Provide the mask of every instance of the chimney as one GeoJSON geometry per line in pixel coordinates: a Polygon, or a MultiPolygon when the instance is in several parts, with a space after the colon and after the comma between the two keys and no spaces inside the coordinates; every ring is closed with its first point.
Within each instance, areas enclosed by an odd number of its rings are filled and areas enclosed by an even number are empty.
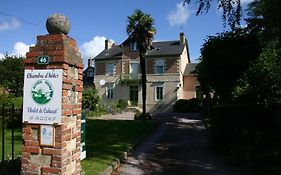
{"type": "Polygon", "coordinates": [[[93,62],[92,58],[89,58],[88,61],[88,67],[92,67],[93,62]]]}
{"type": "Polygon", "coordinates": [[[185,36],[183,32],[181,32],[180,35],[180,44],[183,45],[184,45],[186,41],[185,36]]]}
{"type": "Polygon", "coordinates": [[[111,48],[113,44],[110,40],[106,39],[105,42],[105,50],[107,50],[111,48]]]}

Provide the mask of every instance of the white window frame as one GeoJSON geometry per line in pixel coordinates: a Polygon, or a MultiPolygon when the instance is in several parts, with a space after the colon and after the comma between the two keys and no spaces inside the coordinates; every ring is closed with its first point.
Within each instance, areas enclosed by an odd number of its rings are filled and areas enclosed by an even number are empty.
{"type": "Polygon", "coordinates": [[[164,74],[165,72],[165,67],[164,60],[162,59],[159,59],[155,60],[155,74],[164,74]],[[162,72],[158,72],[158,68],[157,70],[158,67],[162,67],[162,72]]]}
{"type": "Polygon", "coordinates": [[[115,74],[115,64],[113,63],[107,63],[106,66],[106,75],[109,76],[114,76],[115,74]],[[111,69],[108,68],[110,68],[109,65],[113,65],[112,71],[111,69]],[[110,71],[110,72],[109,73],[109,71],[110,71]]]}
{"type": "Polygon", "coordinates": [[[112,99],[114,98],[114,84],[110,83],[106,85],[106,93],[107,99],[111,100],[112,99]]]}
{"type": "Polygon", "coordinates": [[[156,85],[154,91],[155,89],[155,94],[154,92],[155,96],[155,101],[163,101],[164,99],[164,85],[162,84],[158,84],[160,85],[156,85]],[[158,99],[157,96],[157,88],[162,88],[162,99],[158,99]]]}

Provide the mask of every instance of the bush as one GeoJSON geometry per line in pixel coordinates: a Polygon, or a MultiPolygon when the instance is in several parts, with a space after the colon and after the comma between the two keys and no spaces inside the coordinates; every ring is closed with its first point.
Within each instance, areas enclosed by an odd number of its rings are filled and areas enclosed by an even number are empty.
{"type": "Polygon", "coordinates": [[[151,120],[152,118],[150,114],[148,113],[145,114],[145,115],[141,112],[137,111],[139,112],[136,112],[135,116],[134,114],[134,120],[151,120]]]}
{"type": "Polygon", "coordinates": [[[122,109],[120,110],[124,110],[128,105],[128,103],[123,99],[119,99],[117,104],[117,108],[122,109]]]}
{"type": "Polygon", "coordinates": [[[232,162],[240,166],[247,166],[256,171],[256,174],[281,174],[281,141],[280,130],[278,131],[272,127],[270,113],[269,109],[254,106],[230,105],[226,105],[222,106],[217,106],[212,109],[211,114],[211,123],[210,128],[211,140],[215,149],[219,152],[226,158],[232,162]]]}
{"type": "Polygon", "coordinates": [[[82,102],[82,107],[83,109],[87,109],[92,111],[96,109],[100,101],[100,98],[96,89],[88,88],[84,89],[83,88],[83,92],[82,97],[83,95],[82,102]]]}
{"type": "Polygon", "coordinates": [[[195,98],[193,98],[189,100],[183,99],[178,100],[175,104],[175,106],[174,111],[177,112],[185,113],[190,112],[200,112],[201,110],[201,108],[199,100],[195,98]]]}

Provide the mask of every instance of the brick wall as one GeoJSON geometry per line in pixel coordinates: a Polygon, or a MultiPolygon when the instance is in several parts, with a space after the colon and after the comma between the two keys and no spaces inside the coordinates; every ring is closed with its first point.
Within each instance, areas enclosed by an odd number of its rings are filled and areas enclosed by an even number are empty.
{"type": "Polygon", "coordinates": [[[106,73],[106,64],[104,62],[96,61],[95,63],[95,67],[96,75],[105,75],[106,73]]]}
{"type": "Polygon", "coordinates": [[[82,94],[82,88],[83,66],[82,59],[75,41],[63,34],[57,34],[53,35],[37,36],[37,44],[33,47],[31,47],[24,60],[24,65],[25,69],[63,69],[62,100],[62,122],[61,126],[55,125],[55,142],[53,147],[43,146],[39,146],[39,124],[30,124],[26,123],[23,125],[22,136],[23,140],[22,147],[22,174],[62,174],[66,175],[73,174],[80,174],[80,148],[81,132],[80,134],[81,122],[82,94]],[[40,55],[48,55],[50,58],[50,65],[40,66],[36,64],[36,58],[40,55]]]}
{"type": "Polygon", "coordinates": [[[178,60],[175,58],[171,59],[165,59],[165,69],[166,73],[178,73],[178,60]]]}

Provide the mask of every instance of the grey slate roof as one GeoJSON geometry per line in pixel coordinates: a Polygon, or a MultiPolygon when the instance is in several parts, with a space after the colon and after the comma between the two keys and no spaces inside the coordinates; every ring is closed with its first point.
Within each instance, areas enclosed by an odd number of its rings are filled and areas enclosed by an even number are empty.
{"type": "Polygon", "coordinates": [[[178,41],[162,41],[158,42],[153,42],[152,45],[153,49],[148,51],[147,56],[148,57],[162,56],[171,55],[178,55],[182,54],[183,50],[185,45],[180,45],[180,42],[178,41]]]}
{"type": "Polygon", "coordinates": [[[198,63],[189,63],[188,65],[187,63],[184,73],[184,75],[193,75],[196,73],[194,72],[196,69],[196,65],[197,67],[198,63]]]}
{"type": "Polygon", "coordinates": [[[109,49],[108,50],[104,50],[93,59],[107,59],[114,58],[122,56],[122,47],[120,46],[115,45],[113,46],[109,49]]]}
{"type": "MultiPolygon", "coordinates": [[[[185,46],[186,45],[180,45],[180,41],[178,40],[174,41],[163,41],[153,42],[152,45],[152,49],[148,51],[147,55],[148,59],[150,57],[167,56],[171,55],[171,56],[183,54],[182,53],[185,46]]],[[[124,43],[120,45],[116,45],[111,48],[108,50],[104,50],[94,58],[95,60],[106,59],[113,59],[122,56],[123,45],[126,42],[122,42],[124,43]]]]}

